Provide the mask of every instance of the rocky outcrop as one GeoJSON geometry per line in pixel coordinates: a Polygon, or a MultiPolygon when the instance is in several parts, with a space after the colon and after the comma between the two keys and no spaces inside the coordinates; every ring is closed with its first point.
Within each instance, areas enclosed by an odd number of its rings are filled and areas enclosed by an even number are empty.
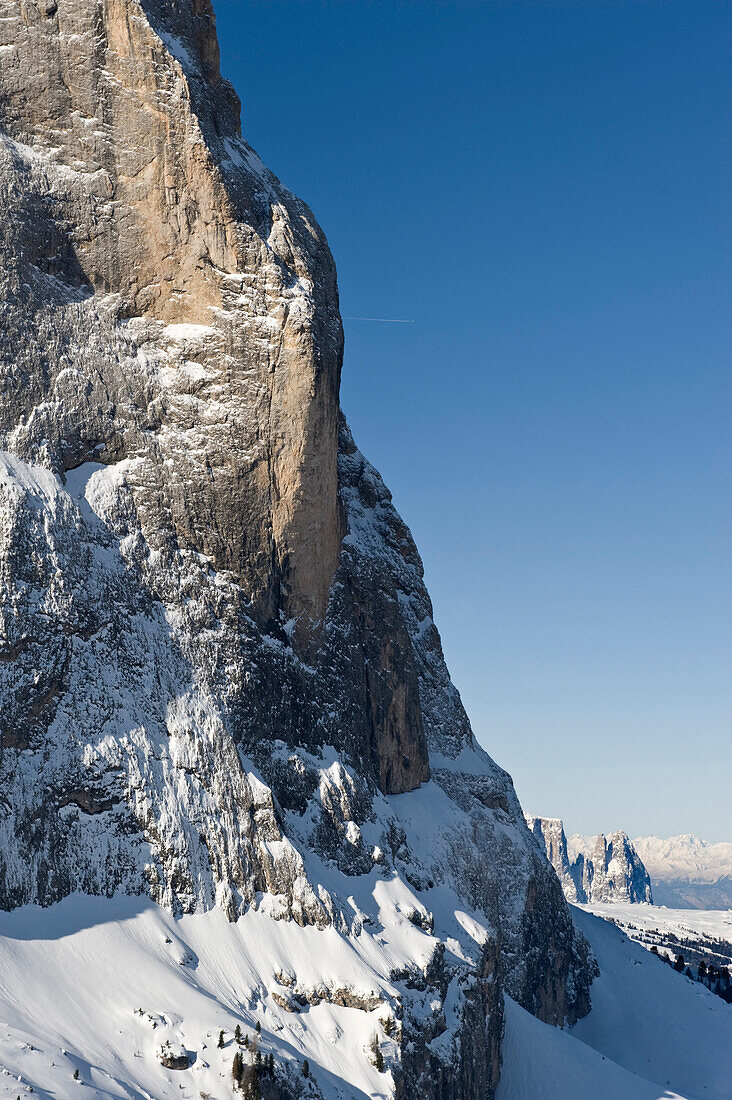
{"type": "Polygon", "coordinates": [[[257,619],[321,619],[338,558],[341,530],[337,499],[338,389],[343,347],[334,267],[325,239],[309,211],[269,174],[239,136],[239,100],[218,72],[218,49],[209,2],[63,0],[52,7],[4,0],[0,28],[0,123],[3,133],[3,329],[7,339],[33,317],[33,328],[0,361],[5,398],[0,419],[13,451],[62,473],[91,457],[104,462],[129,461],[126,479],[143,536],[158,549],[189,548],[240,579],[257,619]]]}
{"type": "Polygon", "coordinates": [[[164,1067],[174,1070],[187,1070],[190,1064],[188,1054],[185,1050],[179,1047],[175,1047],[168,1041],[159,1048],[158,1053],[158,1059],[164,1067]]]}
{"type": "Polygon", "coordinates": [[[0,0],[0,825],[0,905],[51,904],[73,892],[146,894],[177,913],[220,906],[232,919],[249,909],[348,935],[405,925],[430,948],[391,990],[414,1046],[400,1048],[404,1076],[437,1097],[490,1097],[497,1079],[503,990],[546,1021],[571,1022],[588,1010],[593,965],[556,882],[526,828],[510,777],[479,749],[445,665],[418,552],[379,475],[357,450],[337,403],[343,344],[334,266],[324,237],[310,211],[270,174],[240,136],[238,99],[219,73],[213,14],[207,0],[0,0]],[[370,909],[355,906],[353,878],[370,883],[370,909]],[[380,897],[386,882],[402,884],[409,906],[380,897]],[[444,1031],[432,1004],[446,995],[452,1007],[444,1031]]]}
{"type": "Polygon", "coordinates": [[[525,815],[527,825],[558,877],[567,901],[583,903],[624,902],[653,904],[651,880],[638,854],[625,833],[617,831],[606,838],[602,833],[588,842],[587,838],[571,837],[572,859],[562,821],[558,819],[539,818],[525,815]]]}
{"type": "Polygon", "coordinates": [[[653,903],[651,879],[635,849],[624,832],[614,832],[608,836],[598,835],[589,854],[580,851],[577,856],[577,865],[582,868],[582,888],[589,902],[610,902],[653,903]]]}
{"type": "Polygon", "coordinates": [[[444,1006],[450,983],[449,967],[445,965],[444,952],[439,952],[432,961],[424,983],[414,983],[430,997],[430,1012],[417,1013],[412,1009],[405,1017],[402,1028],[403,1051],[401,1071],[396,1080],[395,1100],[407,1100],[418,1096],[424,1100],[460,1100],[464,1097],[493,1097],[499,1082],[500,1047],[503,1030],[503,1012],[498,974],[498,954],[495,943],[487,942],[481,952],[476,971],[463,1003],[459,1043],[447,1030],[444,1006]]]}
{"type": "Polygon", "coordinates": [[[570,862],[566,837],[561,819],[549,818],[540,818],[525,814],[525,819],[529,829],[555,871],[560,881],[565,897],[572,902],[587,900],[581,885],[578,893],[576,878],[576,870],[570,862]]]}

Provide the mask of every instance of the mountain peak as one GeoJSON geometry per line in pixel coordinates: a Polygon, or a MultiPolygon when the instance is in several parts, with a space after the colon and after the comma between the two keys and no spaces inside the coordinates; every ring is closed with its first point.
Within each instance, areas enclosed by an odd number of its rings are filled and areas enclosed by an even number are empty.
{"type": "Polygon", "coordinates": [[[574,835],[567,840],[561,820],[533,817],[525,814],[527,825],[555,870],[568,900],[580,903],[607,902],[641,902],[652,903],[651,879],[643,863],[626,833],[621,831],[589,837],[574,835]]]}
{"type": "Polygon", "coordinates": [[[239,134],[239,102],[220,72],[209,0],[58,0],[40,5],[5,0],[0,25],[0,579],[0,909],[60,904],[71,895],[147,897],[170,912],[263,921],[273,945],[284,929],[306,929],[318,974],[281,973],[274,948],[262,948],[254,985],[274,1018],[323,1002],[366,1014],[389,1009],[394,1079],[403,1094],[442,1100],[451,1081],[466,1100],[493,1096],[499,1072],[504,992],[549,1023],[572,1022],[587,1011],[594,964],[553,874],[530,840],[510,778],[479,748],[446,668],[417,549],[382,480],[354,444],[338,404],[343,342],[334,260],[313,214],[269,172],[239,134]]]}

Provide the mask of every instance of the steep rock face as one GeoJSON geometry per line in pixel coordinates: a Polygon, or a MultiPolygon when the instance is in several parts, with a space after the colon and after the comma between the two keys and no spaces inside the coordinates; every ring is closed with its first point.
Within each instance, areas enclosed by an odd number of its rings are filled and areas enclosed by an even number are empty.
{"type": "Polygon", "coordinates": [[[583,903],[608,902],[653,903],[650,877],[637,852],[625,833],[617,831],[606,838],[602,833],[595,838],[572,837],[568,844],[562,821],[558,819],[538,818],[526,814],[525,819],[529,828],[549,862],[554,867],[567,901],[583,903]]]}
{"type": "Polygon", "coordinates": [[[0,28],[0,120],[4,134],[20,145],[4,141],[3,319],[6,335],[33,318],[34,329],[0,366],[15,396],[0,420],[17,452],[63,471],[93,455],[102,460],[139,459],[139,473],[127,476],[147,541],[194,548],[241,579],[260,621],[280,615],[321,618],[337,560],[341,532],[337,507],[338,384],[343,346],[334,268],[325,239],[308,210],[275,181],[240,138],[238,100],[221,76],[210,4],[73,0],[46,7],[3,0],[0,28]],[[85,362],[64,353],[64,344],[96,344],[85,362]]]}
{"type": "Polygon", "coordinates": [[[374,958],[405,924],[419,949],[383,977],[403,1025],[395,1086],[438,1098],[490,1096],[497,1080],[503,989],[545,1020],[570,1023],[588,1010],[593,965],[556,882],[525,826],[510,778],[479,749],[445,665],[417,550],[380,477],[357,450],[337,407],[342,339],[334,268],[327,244],[311,213],[268,172],[240,136],[236,95],[219,74],[213,17],[207,0],[0,0],[0,803],[0,906],[55,903],[71,892],[147,894],[178,914],[219,906],[233,919],[249,910],[374,940],[374,958]]]}
{"type": "Polygon", "coordinates": [[[653,903],[650,875],[625,832],[614,832],[608,836],[598,835],[590,852],[578,853],[583,868],[582,885],[588,901],[595,902],[621,901],[635,903],[653,903]]]}
{"type": "Polygon", "coordinates": [[[587,900],[581,885],[579,895],[575,879],[576,871],[570,863],[566,837],[562,821],[558,819],[534,817],[524,814],[527,826],[556,872],[567,900],[573,902],[587,900]]]}

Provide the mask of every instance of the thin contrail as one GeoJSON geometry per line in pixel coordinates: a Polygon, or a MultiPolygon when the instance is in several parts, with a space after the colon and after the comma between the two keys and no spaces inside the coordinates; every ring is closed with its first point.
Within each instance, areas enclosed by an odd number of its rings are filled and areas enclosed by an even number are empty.
{"type": "Polygon", "coordinates": [[[364,317],[345,317],[344,315],[343,320],[367,321],[371,322],[390,323],[415,323],[414,319],[396,319],[386,318],[364,317]]]}

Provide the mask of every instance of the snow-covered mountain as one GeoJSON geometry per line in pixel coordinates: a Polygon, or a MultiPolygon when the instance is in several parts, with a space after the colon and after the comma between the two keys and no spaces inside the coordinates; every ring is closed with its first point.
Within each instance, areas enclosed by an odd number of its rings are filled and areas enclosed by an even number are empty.
{"type": "Polygon", "coordinates": [[[732,908],[732,842],[711,844],[693,835],[686,834],[664,839],[653,836],[635,838],[633,843],[651,874],[657,903],[671,907],[711,909],[732,908]]]}
{"type": "MultiPolygon", "coordinates": [[[[213,13],[208,0],[0,0],[0,909],[61,906],[78,891],[97,898],[132,897],[176,915],[242,922],[241,935],[257,927],[257,951],[235,962],[238,932],[222,932],[221,947],[180,939],[181,972],[213,1007],[223,995],[210,973],[217,966],[243,1026],[262,1025],[263,1047],[284,1067],[308,1052],[308,1091],[362,1093],[484,1100],[493,1095],[499,1077],[504,993],[546,1022],[569,1025],[588,1011],[595,964],[560,889],[527,831],[510,777],[479,748],[445,665],[417,550],[382,480],[354,445],[338,404],[343,345],[334,262],[314,215],[270,173],[240,135],[240,101],[220,73],[213,13]],[[327,1018],[328,1057],[300,1010],[327,1018]]],[[[96,1043],[75,1033],[76,1057],[97,1066],[96,1090],[156,1077],[119,1075],[96,1043]]],[[[188,1039],[183,1000],[175,1030],[158,1023],[173,1045],[188,1039]]],[[[142,1008],[154,1021],[162,1003],[151,976],[142,1008]]],[[[86,937],[72,950],[84,979],[86,937]]],[[[40,1048],[44,1028],[24,1017],[40,1048]]]]}
{"type": "Polygon", "coordinates": [[[581,903],[624,902],[653,904],[650,876],[625,832],[614,832],[607,837],[603,834],[590,838],[576,835],[567,840],[562,820],[537,817],[524,814],[527,825],[550,864],[554,867],[568,901],[581,903]]]}
{"type": "MultiPolygon", "coordinates": [[[[535,1035],[566,1053],[566,1028],[587,1017],[598,969],[579,916],[574,919],[555,876],[526,826],[510,777],[479,747],[445,665],[417,550],[378,473],[358,450],[338,406],[343,344],[334,261],[313,214],[268,171],[240,134],[238,97],[220,74],[213,13],[208,0],[0,0],[0,1016],[0,1095],[123,1097],[230,1097],[258,1091],[267,1100],[366,1098],[490,1100],[500,1083],[503,1035],[535,1035]]],[[[617,1073],[577,1043],[579,1069],[627,1081],[635,1055],[619,1051],[617,1073]]],[[[703,1043],[706,1069],[677,1077],[713,1097],[720,1058],[703,1043]]],[[[587,1043],[601,1051],[603,985],[627,947],[615,939],[587,1043]]],[[[521,1080],[512,1054],[501,1089],[521,1080]]],[[[681,995],[677,1011],[698,1020],[697,1006],[681,995]]],[[[664,1058],[644,1062],[659,1081],[664,1058]]]]}

